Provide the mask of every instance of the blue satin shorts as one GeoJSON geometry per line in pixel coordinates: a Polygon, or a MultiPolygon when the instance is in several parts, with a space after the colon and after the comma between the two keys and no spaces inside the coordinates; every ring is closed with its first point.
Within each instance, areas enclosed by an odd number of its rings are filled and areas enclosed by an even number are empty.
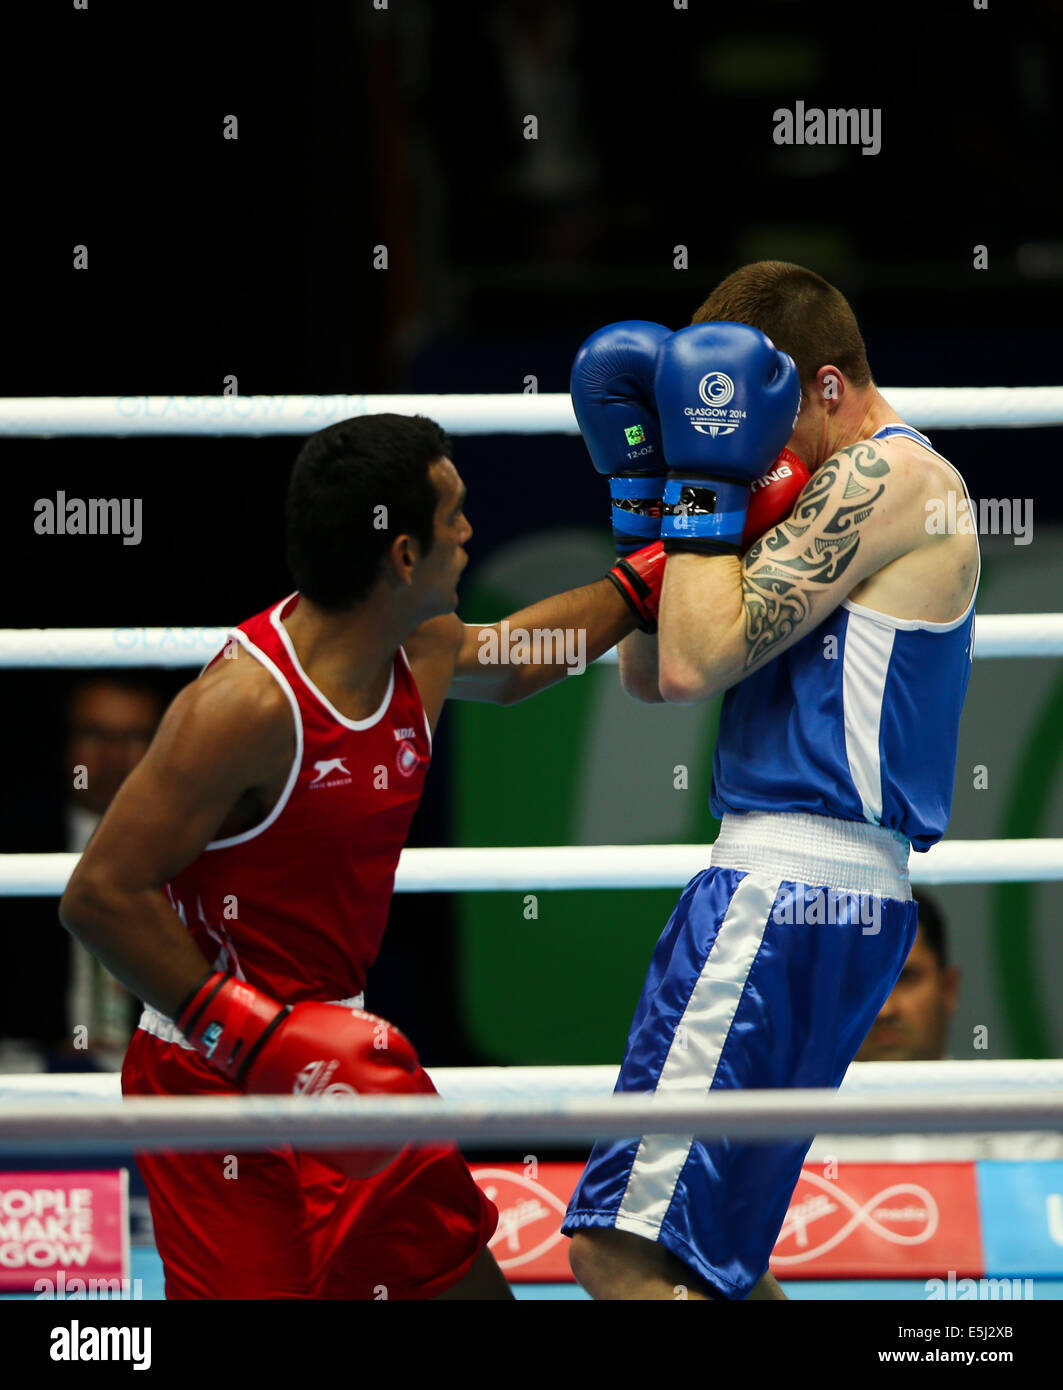
{"type": "MultiPolygon", "coordinates": [[[[780,879],[777,875],[711,866],[688,883],[656,947],[629,1034],[616,1091],[702,1095],[713,1089],[837,1087],[899,976],[917,933],[917,905],[909,900],[843,892],[780,879]]],[[[614,1227],[661,1243],[686,1264],[722,1299],[744,1299],[764,1274],[813,1135],[804,1140],[764,1144],[648,1137],[596,1144],[571,1201],[562,1229],[568,1235],[585,1228],[614,1227]]]]}

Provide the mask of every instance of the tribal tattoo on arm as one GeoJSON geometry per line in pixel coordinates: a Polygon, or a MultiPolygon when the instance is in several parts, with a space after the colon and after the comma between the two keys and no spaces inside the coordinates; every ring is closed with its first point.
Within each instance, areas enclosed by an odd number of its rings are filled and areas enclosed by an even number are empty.
{"type": "Polygon", "coordinates": [[[886,488],[883,480],[890,470],[888,462],[871,444],[862,443],[838,452],[812,477],[799,496],[792,515],[750,548],[743,565],[743,585],[747,640],[746,670],[757,664],[809,617],[816,595],[848,570],[860,546],[861,530],[886,488]]]}

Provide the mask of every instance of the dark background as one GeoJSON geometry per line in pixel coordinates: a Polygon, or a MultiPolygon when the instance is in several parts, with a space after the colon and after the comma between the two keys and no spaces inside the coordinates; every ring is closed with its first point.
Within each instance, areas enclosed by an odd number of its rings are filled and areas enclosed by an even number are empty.
{"type": "MultiPolygon", "coordinates": [[[[717,280],[743,262],[768,257],[801,261],[839,284],[857,310],[878,382],[902,386],[1058,384],[1063,377],[1059,332],[1063,261],[1059,195],[1063,2],[846,6],[797,3],[596,5],[393,3],[138,6],[92,3],[83,13],[64,0],[23,15],[36,30],[6,45],[3,395],[218,394],[233,373],[242,393],[481,391],[564,390],[575,349],[599,325],[634,316],[680,327],[717,280]],[[772,112],[801,98],[809,106],[881,107],[883,150],[775,146],[772,112]],[[538,142],[520,137],[526,113],[539,116],[538,142]],[[71,268],[76,244],[88,246],[89,270],[71,268]],[[374,246],[388,246],[389,269],[373,269],[374,246]],[[228,115],[239,117],[239,140],[221,138],[228,115]],[[675,246],[688,247],[689,269],[672,268],[675,246]],[[971,266],[978,245],[988,248],[988,270],[971,266]]],[[[2,627],[234,623],[287,592],[282,525],[283,488],[299,439],[5,440],[0,539],[6,567],[2,627]],[[32,502],[62,489],[73,495],[143,497],[145,541],[35,535],[32,502]]],[[[522,531],[607,517],[604,492],[576,438],[506,436],[459,439],[455,459],[469,487],[473,564],[522,531]]],[[[449,933],[445,901],[398,897],[388,946],[371,979],[372,1005],[415,1033],[427,1063],[476,1062],[448,999],[449,933]]],[[[59,733],[65,675],[4,672],[0,697],[5,729],[0,851],[43,849],[62,780],[59,733]]],[[[1027,473],[1039,524],[1060,519],[1055,431],[934,433],[978,496],[1014,492],[1017,469],[1027,473]]],[[[66,940],[20,941],[0,988],[0,1034],[26,1031],[38,1014],[40,969],[60,970],[66,940]]],[[[446,721],[411,844],[445,844],[446,721]]]]}

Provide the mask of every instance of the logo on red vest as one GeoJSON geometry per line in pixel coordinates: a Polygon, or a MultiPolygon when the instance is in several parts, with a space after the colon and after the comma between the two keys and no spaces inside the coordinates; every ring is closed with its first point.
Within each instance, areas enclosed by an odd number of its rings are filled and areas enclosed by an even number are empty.
{"type": "Polygon", "coordinates": [[[418,753],[414,744],[409,739],[405,739],[396,747],[396,765],[399,772],[405,777],[412,776],[419,766],[428,760],[418,753]]]}
{"type": "Polygon", "coordinates": [[[317,760],[314,765],[316,770],[316,775],[309,785],[311,789],[330,787],[349,784],[352,780],[349,770],[345,767],[343,758],[336,758],[327,760],[317,760]],[[343,773],[343,777],[334,777],[329,781],[324,780],[331,773],[343,773]]]}

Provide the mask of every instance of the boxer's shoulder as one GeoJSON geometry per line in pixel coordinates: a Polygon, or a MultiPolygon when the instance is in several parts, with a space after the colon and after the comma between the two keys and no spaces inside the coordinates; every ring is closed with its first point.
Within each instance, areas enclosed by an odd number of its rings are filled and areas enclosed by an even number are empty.
{"type": "Polygon", "coordinates": [[[404,639],[403,646],[409,660],[445,657],[449,653],[451,657],[457,652],[463,639],[465,626],[454,612],[428,620],[417,627],[404,639]]]}
{"type": "Polygon", "coordinates": [[[466,626],[453,612],[429,620],[414,629],[403,642],[403,647],[431,727],[435,727],[443,704],[454,677],[460,651],[466,638],[466,626]]]}
{"type": "Polygon", "coordinates": [[[853,589],[849,600],[897,619],[949,623],[965,613],[978,578],[978,537],[964,527],[937,528],[932,521],[942,511],[963,512],[967,496],[962,477],[948,461],[912,436],[896,435],[888,438],[865,440],[848,451],[859,471],[876,474],[884,484],[879,515],[882,526],[908,538],[901,552],[853,589]]]}
{"type": "Polygon", "coordinates": [[[963,486],[956,468],[926,443],[908,434],[897,434],[884,438],[871,437],[853,446],[853,450],[861,450],[878,456],[891,472],[923,484],[930,492],[940,489],[942,485],[963,486]]]}
{"type": "Polygon", "coordinates": [[[968,569],[977,549],[976,527],[958,524],[941,528],[932,523],[940,515],[958,518],[968,515],[968,494],[964,480],[953,464],[931,447],[910,436],[898,435],[873,443],[884,451],[883,456],[894,474],[908,482],[908,494],[918,519],[921,544],[940,549],[943,536],[952,542],[948,549],[956,555],[955,563],[968,569]]]}
{"type": "Polygon", "coordinates": [[[286,694],[274,675],[260,662],[241,649],[233,647],[234,655],[232,659],[222,658],[208,667],[188,689],[204,709],[223,711],[239,706],[246,714],[268,717],[289,707],[286,694]]]}
{"type": "Polygon", "coordinates": [[[834,457],[845,461],[869,476],[884,476],[889,472],[896,472],[908,475],[921,473],[927,461],[934,457],[926,448],[907,436],[900,435],[883,438],[870,435],[838,450],[834,457]]]}
{"type": "Polygon", "coordinates": [[[234,735],[243,748],[253,749],[259,758],[272,750],[283,760],[288,754],[292,737],[292,713],[288,695],[271,673],[259,662],[240,652],[237,659],[218,661],[178,694],[171,708],[188,735],[193,732],[210,741],[224,741],[234,735]]]}
{"type": "Polygon", "coordinates": [[[889,540],[890,547],[900,544],[900,554],[918,540],[924,504],[934,485],[926,450],[915,452],[893,438],[881,439],[869,437],[838,448],[813,473],[797,505],[796,514],[806,520],[813,520],[832,534],[859,530],[861,542],[867,547],[877,535],[889,540]]]}
{"type": "Polygon", "coordinates": [[[829,485],[837,487],[847,500],[857,507],[865,490],[883,502],[876,510],[892,525],[896,525],[899,510],[921,517],[929,499],[942,496],[950,490],[964,496],[963,480],[953,466],[930,448],[910,436],[897,435],[886,438],[868,437],[838,450],[813,477],[819,479],[815,490],[822,491],[829,485]]]}

